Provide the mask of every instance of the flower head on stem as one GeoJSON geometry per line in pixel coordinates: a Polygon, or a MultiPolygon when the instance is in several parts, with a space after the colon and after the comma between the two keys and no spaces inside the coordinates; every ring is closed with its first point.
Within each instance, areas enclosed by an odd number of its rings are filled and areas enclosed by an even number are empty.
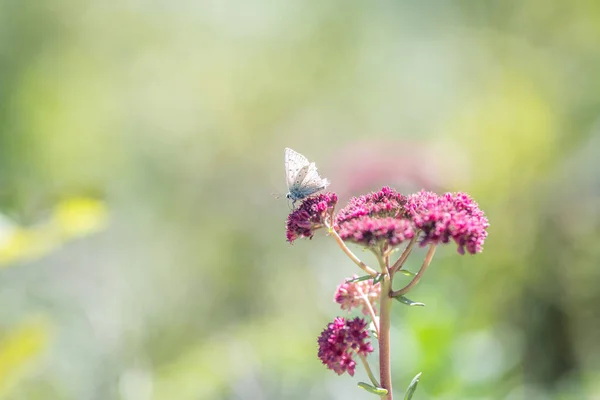
{"type": "Polygon", "coordinates": [[[409,196],[405,206],[409,217],[417,229],[423,232],[420,245],[447,243],[452,239],[458,246],[458,252],[463,255],[466,251],[472,254],[482,252],[484,240],[487,236],[487,228],[489,224],[487,219],[474,200],[464,193],[447,193],[441,196],[431,192],[422,191],[409,196]]]}
{"type": "Polygon", "coordinates": [[[371,344],[366,340],[369,336],[367,328],[367,323],[362,319],[358,317],[351,320],[346,320],[342,317],[338,317],[322,332],[318,339],[319,350],[318,355],[324,365],[338,374],[341,375],[345,372],[352,376],[354,375],[356,363],[353,358],[354,353],[364,356],[373,351],[371,344]]]}
{"type": "Polygon", "coordinates": [[[334,298],[335,302],[341,305],[341,310],[346,310],[350,312],[353,308],[361,308],[363,315],[376,314],[376,311],[370,312],[375,309],[375,303],[379,300],[381,289],[381,285],[378,283],[373,283],[373,279],[369,279],[360,281],[356,281],[358,275],[354,275],[339,285],[335,293],[334,298]]]}
{"type": "Polygon", "coordinates": [[[339,211],[336,220],[336,227],[341,238],[345,241],[349,241],[369,248],[382,256],[391,248],[411,239],[415,234],[413,226],[409,220],[405,218],[405,209],[406,197],[388,187],[384,187],[378,192],[373,192],[369,194],[352,198],[346,207],[339,211]]]}
{"type": "Polygon", "coordinates": [[[382,188],[379,192],[373,192],[363,196],[354,197],[349,201],[348,205],[338,212],[336,223],[342,224],[353,219],[365,216],[388,217],[401,217],[404,212],[404,206],[407,197],[386,186],[382,188]]]}
{"type": "Polygon", "coordinates": [[[286,227],[286,233],[287,241],[291,243],[298,238],[312,238],[315,230],[325,226],[327,217],[335,207],[338,199],[336,193],[324,193],[305,199],[299,207],[288,215],[286,227]]]}

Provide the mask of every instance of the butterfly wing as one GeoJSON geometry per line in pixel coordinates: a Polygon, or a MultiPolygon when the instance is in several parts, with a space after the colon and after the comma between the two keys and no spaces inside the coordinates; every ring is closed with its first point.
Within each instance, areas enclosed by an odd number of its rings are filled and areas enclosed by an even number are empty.
{"type": "Polygon", "coordinates": [[[314,167],[314,163],[312,163],[307,165],[303,166],[297,174],[294,180],[291,188],[298,189],[302,187],[304,182],[308,176],[311,170],[311,166],[314,167]]]}
{"type": "Polygon", "coordinates": [[[292,191],[291,190],[298,178],[301,173],[303,173],[302,178],[300,181],[301,184],[308,171],[307,170],[310,163],[307,158],[293,150],[289,148],[285,148],[285,165],[286,181],[288,190],[292,191]]]}
{"type": "Polygon", "coordinates": [[[308,173],[310,168],[310,164],[304,166],[299,170],[291,184],[288,189],[290,198],[294,201],[304,198],[306,196],[303,191],[303,182],[308,173]]]}
{"type": "Polygon", "coordinates": [[[321,178],[317,171],[316,165],[313,163],[311,163],[308,168],[307,172],[300,187],[300,190],[304,197],[308,196],[326,188],[329,184],[329,181],[327,179],[321,178]]]}

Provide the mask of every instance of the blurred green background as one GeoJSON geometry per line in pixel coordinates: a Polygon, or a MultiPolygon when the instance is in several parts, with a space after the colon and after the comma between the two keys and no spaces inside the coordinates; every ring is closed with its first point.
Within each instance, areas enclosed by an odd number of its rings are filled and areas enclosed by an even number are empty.
{"type": "MultiPolygon", "coordinates": [[[[288,1],[284,2],[127,0],[98,2],[66,0],[40,1],[0,0],[0,399],[372,399],[355,385],[364,375],[337,377],[316,358],[316,336],[341,311],[332,300],[336,285],[358,270],[321,231],[311,241],[285,242],[286,201],[271,195],[285,192],[283,149],[290,146],[314,161],[342,200],[388,184],[406,193],[419,189],[468,191],[492,222],[483,254],[459,257],[452,245],[444,247],[411,297],[428,305],[418,309],[394,306],[393,375],[398,398],[416,372],[424,372],[415,399],[600,399],[600,2],[596,1],[288,1]]],[[[418,268],[423,252],[408,261],[418,268]]]]}

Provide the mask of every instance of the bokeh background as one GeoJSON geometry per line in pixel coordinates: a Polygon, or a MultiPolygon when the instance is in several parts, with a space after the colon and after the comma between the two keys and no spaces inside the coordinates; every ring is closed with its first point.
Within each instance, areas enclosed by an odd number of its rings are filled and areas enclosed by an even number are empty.
{"type": "MultiPolygon", "coordinates": [[[[422,189],[470,192],[492,222],[483,254],[461,257],[451,245],[444,247],[411,297],[426,304],[425,308],[394,307],[393,346],[394,384],[399,399],[415,373],[424,372],[415,399],[600,399],[600,1],[563,1],[266,1],[68,0],[36,1],[0,0],[0,399],[41,399],[368,399],[373,397],[355,386],[365,375],[339,377],[321,365],[316,356],[316,337],[329,321],[343,313],[331,299],[340,281],[359,271],[321,231],[311,240],[286,243],[284,226],[289,205],[271,194],[285,192],[283,149],[290,146],[316,162],[344,203],[349,197],[389,185],[406,192],[422,189]]],[[[409,262],[417,269],[423,254],[417,252],[409,262]]]]}

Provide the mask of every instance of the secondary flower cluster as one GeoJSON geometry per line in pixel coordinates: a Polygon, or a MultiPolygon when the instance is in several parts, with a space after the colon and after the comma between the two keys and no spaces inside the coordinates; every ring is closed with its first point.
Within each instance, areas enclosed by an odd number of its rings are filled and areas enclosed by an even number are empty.
{"type": "Polygon", "coordinates": [[[460,254],[467,252],[474,254],[482,251],[484,241],[487,236],[488,221],[483,212],[478,207],[477,203],[464,193],[447,193],[441,196],[431,192],[421,191],[408,197],[405,207],[408,215],[416,228],[423,232],[420,243],[424,246],[428,244],[448,243],[452,238],[456,243],[460,254]]]}
{"type": "Polygon", "coordinates": [[[364,356],[373,351],[373,346],[365,340],[369,337],[367,329],[367,323],[362,319],[358,317],[351,320],[346,320],[342,317],[338,317],[323,331],[318,339],[319,350],[318,355],[324,365],[340,375],[347,371],[353,377],[356,364],[352,357],[354,353],[364,356]]]}
{"type": "Polygon", "coordinates": [[[321,228],[325,223],[328,213],[332,211],[337,203],[339,197],[334,193],[324,193],[318,195],[306,198],[298,208],[289,214],[287,221],[287,230],[286,234],[288,242],[292,243],[296,239],[304,237],[312,238],[314,234],[314,230],[321,228]]]}
{"type": "Polygon", "coordinates": [[[348,310],[349,312],[354,308],[361,308],[363,314],[369,314],[369,304],[375,313],[375,304],[379,299],[381,291],[381,287],[380,283],[374,284],[372,279],[361,281],[350,281],[359,277],[356,275],[352,275],[354,276],[343,283],[339,285],[335,293],[334,298],[335,302],[341,305],[342,310],[348,310]]]}
{"type": "MultiPolygon", "coordinates": [[[[405,196],[388,187],[384,187],[380,191],[352,198],[346,207],[339,211],[335,219],[335,229],[342,240],[351,242],[376,249],[385,249],[396,246],[418,235],[420,245],[447,243],[452,239],[457,245],[459,254],[469,253],[474,254],[482,251],[489,224],[487,219],[474,200],[464,193],[448,193],[441,195],[425,191],[405,196]]],[[[305,199],[298,209],[289,214],[287,222],[287,239],[290,243],[301,237],[311,238],[315,230],[323,226],[328,215],[332,213],[338,199],[335,193],[325,193],[305,199]]]]}

